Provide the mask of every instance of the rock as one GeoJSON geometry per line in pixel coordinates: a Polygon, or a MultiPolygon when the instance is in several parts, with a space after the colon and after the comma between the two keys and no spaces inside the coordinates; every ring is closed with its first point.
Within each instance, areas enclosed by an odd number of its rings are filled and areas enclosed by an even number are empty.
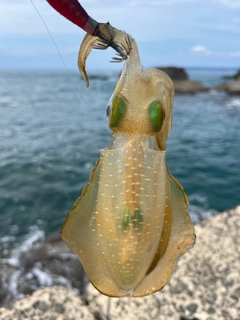
{"type": "Polygon", "coordinates": [[[181,281],[171,281],[169,284],[170,288],[170,292],[173,294],[178,294],[187,289],[187,285],[181,281]]]}
{"type": "Polygon", "coordinates": [[[238,80],[238,81],[230,83],[225,83],[218,85],[214,87],[213,86],[213,90],[220,91],[224,91],[231,95],[240,95],[240,80],[238,80]]]}
{"type": "Polygon", "coordinates": [[[215,309],[211,306],[211,308],[210,306],[208,310],[207,310],[209,314],[214,314],[215,313],[215,309]]]}
{"type": "Polygon", "coordinates": [[[240,79],[240,70],[238,70],[235,74],[231,75],[227,75],[222,77],[224,79],[233,79],[237,81],[239,81],[240,79]]]}
{"type": "Polygon", "coordinates": [[[227,92],[231,95],[240,95],[240,80],[237,81],[233,83],[229,83],[227,92]]]}
{"type": "Polygon", "coordinates": [[[166,73],[172,80],[174,85],[175,91],[175,93],[188,94],[194,94],[198,92],[201,92],[209,90],[209,88],[203,86],[200,82],[196,81],[189,81],[188,79],[188,75],[184,68],[173,67],[172,66],[168,67],[158,67],[156,68],[166,73]]]}
{"type": "MultiPolygon", "coordinates": [[[[169,284],[164,287],[161,291],[149,296],[138,298],[109,298],[99,293],[90,283],[87,287],[85,294],[79,297],[71,290],[58,286],[38,290],[30,296],[15,302],[7,308],[0,308],[0,320],[57,320],[100,319],[133,320],[137,319],[146,320],[154,319],[163,320],[169,319],[174,320],[239,320],[240,302],[240,286],[239,282],[240,276],[240,206],[233,210],[215,216],[208,221],[196,226],[197,244],[181,258],[169,284]]],[[[59,249],[62,254],[64,248],[60,246],[59,249]]],[[[58,246],[55,243],[55,251],[58,246]]]]}
{"type": "Polygon", "coordinates": [[[18,263],[15,262],[13,266],[11,260],[7,259],[0,261],[0,305],[5,304],[14,299],[19,298],[32,293],[38,289],[44,287],[58,285],[62,285],[73,288],[82,295],[85,292],[88,281],[82,266],[77,256],[70,251],[64,242],[60,239],[58,235],[53,235],[48,237],[45,241],[43,239],[33,244],[29,250],[20,253],[18,263]]]}
{"type": "MultiPolygon", "coordinates": [[[[240,206],[235,209],[216,216],[200,225],[196,226],[197,241],[195,246],[181,258],[169,284],[161,291],[151,296],[131,299],[127,298],[111,299],[110,316],[111,319],[126,319],[130,320],[139,319],[155,319],[162,320],[169,319],[173,320],[186,319],[191,320],[196,319],[213,320],[238,319],[238,313],[240,309],[240,300],[234,298],[239,295],[240,263],[240,206]],[[229,274],[228,276],[231,281],[226,281],[226,274],[220,271],[229,269],[229,274]],[[190,289],[192,296],[187,296],[190,289]]],[[[106,315],[107,310],[108,298],[100,294],[89,284],[87,288],[86,300],[88,301],[89,306],[99,308],[106,315]]]]}
{"type": "Polygon", "coordinates": [[[72,291],[62,287],[53,287],[49,288],[41,289],[31,295],[31,296],[15,302],[9,309],[4,308],[0,308],[0,320],[60,320],[75,320],[80,319],[89,320],[93,320],[96,318],[94,316],[85,304],[85,302],[72,291]]]}
{"type": "Polygon", "coordinates": [[[220,91],[227,91],[229,86],[229,83],[224,83],[217,85],[212,88],[213,90],[220,91]]]}
{"type": "Polygon", "coordinates": [[[157,67],[157,69],[159,69],[166,73],[172,80],[188,80],[188,75],[184,68],[181,68],[169,66],[170,67],[157,67]]]}
{"type": "Polygon", "coordinates": [[[191,304],[187,305],[187,310],[192,314],[194,314],[196,311],[198,307],[199,306],[195,303],[189,303],[191,304]]]}
{"type": "Polygon", "coordinates": [[[200,82],[196,81],[175,80],[174,80],[173,82],[175,90],[176,93],[187,94],[194,94],[198,92],[202,92],[207,91],[210,89],[208,88],[203,86],[200,82]]]}

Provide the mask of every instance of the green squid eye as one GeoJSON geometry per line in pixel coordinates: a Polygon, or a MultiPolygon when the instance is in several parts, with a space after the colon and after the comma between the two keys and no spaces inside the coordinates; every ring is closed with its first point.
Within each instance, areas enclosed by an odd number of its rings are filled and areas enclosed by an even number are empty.
{"type": "Polygon", "coordinates": [[[109,120],[110,127],[117,127],[120,123],[124,116],[126,112],[126,106],[125,102],[122,98],[116,97],[115,97],[112,103],[111,107],[110,118],[110,122],[109,120]]]}
{"type": "Polygon", "coordinates": [[[155,133],[156,132],[160,131],[164,118],[164,110],[162,104],[160,103],[161,102],[157,100],[153,102],[149,105],[149,113],[150,121],[152,126],[152,130],[153,129],[155,133]]]}

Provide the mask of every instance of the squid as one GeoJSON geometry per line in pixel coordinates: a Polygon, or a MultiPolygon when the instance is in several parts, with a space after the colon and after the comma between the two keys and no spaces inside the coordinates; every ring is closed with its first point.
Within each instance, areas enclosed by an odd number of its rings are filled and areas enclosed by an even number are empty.
{"type": "MultiPolygon", "coordinates": [[[[79,258],[91,282],[101,293],[110,297],[140,297],[152,294],[162,289],[168,282],[180,257],[194,245],[195,241],[194,228],[188,212],[188,200],[182,186],[169,172],[166,161],[166,143],[171,127],[174,89],[171,79],[163,72],[155,68],[146,69],[142,68],[136,41],[128,34],[113,27],[109,23],[100,25],[102,32],[119,49],[120,57],[116,60],[124,60],[124,67],[119,80],[107,106],[108,126],[113,131],[110,146],[100,151],[100,157],[90,175],[90,182],[83,188],[81,196],[77,200],[68,214],[62,226],[61,235],[68,246],[79,258]]],[[[78,64],[87,86],[86,60],[93,48],[105,49],[109,46],[109,42],[99,40],[97,36],[87,34],[83,40],[79,51],[78,64]]]]}

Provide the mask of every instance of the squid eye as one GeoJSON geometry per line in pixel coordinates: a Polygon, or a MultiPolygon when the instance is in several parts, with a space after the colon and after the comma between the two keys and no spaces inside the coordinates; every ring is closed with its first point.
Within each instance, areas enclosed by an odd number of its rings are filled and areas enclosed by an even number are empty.
{"type": "Polygon", "coordinates": [[[111,105],[110,119],[109,123],[111,128],[116,127],[120,124],[123,118],[126,113],[126,105],[124,100],[120,97],[115,97],[111,105]]]}
{"type": "Polygon", "coordinates": [[[149,110],[148,108],[150,120],[152,127],[155,133],[156,132],[160,131],[164,118],[164,110],[162,105],[160,101],[156,100],[149,105],[149,110]]]}
{"type": "Polygon", "coordinates": [[[110,111],[110,105],[108,105],[106,111],[106,116],[109,117],[110,111]]]}

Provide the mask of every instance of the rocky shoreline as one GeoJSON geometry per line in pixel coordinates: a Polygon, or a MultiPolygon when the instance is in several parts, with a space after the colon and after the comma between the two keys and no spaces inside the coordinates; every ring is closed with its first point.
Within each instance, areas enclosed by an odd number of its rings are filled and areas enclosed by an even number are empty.
{"type": "Polygon", "coordinates": [[[213,86],[213,90],[218,91],[222,91],[228,93],[230,95],[240,95],[240,80],[237,81],[229,83],[225,83],[218,85],[214,87],[213,86]]]}
{"type": "MultiPolygon", "coordinates": [[[[63,320],[94,319],[133,319],[186,320],[240,320],[240,205],[236,209],[230,210],[216,216],[196,226],[197,242],[194,248],[182,257],[170,282],[163,290],[151,296],[140,298],[132,298],[110,299],[100,294],[89,284],[83,284],[73,291],[62,286],[55,286],[38,290],[29,296],[0,308],[0,320],[63,320]]],[[[57,241],[47,242],[46,246],[50,246],[49,252],[56,253],[61,242],[57,241]]],[[[62,243],[62,250],[59,256],[64,257],[68,261],[66,249],[62,243]]],[[[75,265],[71,270],[76,271],[79,266],[75,265]]],[[[80,274],[84,275],[80,266],[80,274]]],[[[79,282],[84,281],[84,276],[79,282]]],[[[55,263],[52,255],[52,263],[55,263]]],[[[45,255],[47,251],[45,247],[45,255]]]]}
{"type": "Polygon", "coordinates": [[[183,68],[173,67],[156,67],[166,73],[167,73],[172,80],[175,88],[175,93],[180,94],[195,94],[200,92],[204,92],[215,91],[225,92],[230,95],[240,95],[240,69],[236,74],[224,77],[224,79],[229,79],[233,81],[220,84],[211,88],[205,87],[201,82],[189,80],[188,74],[183,68]]]}

